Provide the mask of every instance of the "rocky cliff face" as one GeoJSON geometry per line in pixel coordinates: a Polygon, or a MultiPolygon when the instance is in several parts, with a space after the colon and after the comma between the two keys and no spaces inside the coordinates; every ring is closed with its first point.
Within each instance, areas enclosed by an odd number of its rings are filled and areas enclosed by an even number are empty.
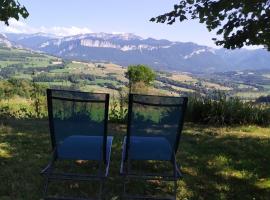
{"type": "Polygon", "coordinates": [[[151,38],[144,39],[133,34],[118,34],[96,33],[90,34],[86,34],[67,37],[55,37],[50,35],[40,34],[27,35],[25,34],[7,34],[8,39],[25,47],[51,54],[65,58],[87,61],[100,61],[113,62],[124,66],[132,64],[147,64],[158,70],[183,71],[194,72],[198,73],[205,72],[228,71],[234,70],[253,69],[270,69],[270,53],[265,50],[232,50],[216,49],[191,43],[174,42],[166,40],[158,40],[151,38]]]}
{"type": "Polygon", "coordinates": [[[5,34],[1,34],[0,32],[0,45],[7,47],[10,47],[8,48],[12,47],[12,43],[10,42],[5,34]]]}

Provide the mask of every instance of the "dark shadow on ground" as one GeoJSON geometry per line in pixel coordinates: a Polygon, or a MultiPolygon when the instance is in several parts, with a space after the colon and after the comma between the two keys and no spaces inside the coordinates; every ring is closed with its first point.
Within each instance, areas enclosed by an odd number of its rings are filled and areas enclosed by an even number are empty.
{"type": "MultiPolygon", "coordinates": [[[[195,126],[190,124],[185,127],[179,150],[178,160],[181,165],[184,176],[183,180],[179,181],[179,199],[257,199],[269,199],[270,195],[270,137],[241,136],[226,134],[220,134],[213,129],[203,126],[195,126]],[[269,183],[262,184],[265,181],[269,183]]],[[[15,199],[42,199],[42,192],[43,180],[39,173],[42,168],[46,166],[50,157],[51,147],[47,120],[9,120],[0,122],[0,199],[12,200],[15,199]]],[[[124,125],[109,124],[109,134],[115,136],[113,146],[113,151],[111,159],[110,179],[107,181],[105,193],[108,199],[118,199],[122,191],[122,184],[119,175],[119,169],[121,157],[121,144],[126,129],[124,125]]],[[[82,185],[78,183],[69,183],[67,189],[60,184],[56,184],[52,191],[56,193],[60,193],[74,188],[76,194],[92,195],[96,188],[88,185],[82,185]]],[[[171,188],[171,184],[167,188],[162,187],[160,182],[152,182],[147,184],[139,183],[132,184],[132,190],[144,193],[161,192],[167,192],[171,188]]],[[[83,165],[77,163],[75,166],[83,165]]]]}

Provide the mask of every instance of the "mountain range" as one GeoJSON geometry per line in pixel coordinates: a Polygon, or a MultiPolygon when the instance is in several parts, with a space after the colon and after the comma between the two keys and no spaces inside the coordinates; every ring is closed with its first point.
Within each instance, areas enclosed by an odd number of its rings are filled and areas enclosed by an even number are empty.
{"type": "Polygon", "coordinates": [[[96,62],[110,62],[125,66],[133,64],[146,64],[158,70],[169,71],[182,71],[194,73],[215,72],[231,71],[235,70],[262,69],[270,69],[270,52],[264,49],[257,49],[253,50],[241,49],[235,50],[217,49],[188,42],[177,42],[166,40],[159,40],[151,38],[145,39],[136,35],[127,33],[122,34],[95,33],[63,37],[59,37],[52,35],[42,33],[30,34],[21,34],[7,33],[5,34],[0,34],[0,43],[4,43],[9,46],[31,49],[67,59],[76,60],[96,62]]]}

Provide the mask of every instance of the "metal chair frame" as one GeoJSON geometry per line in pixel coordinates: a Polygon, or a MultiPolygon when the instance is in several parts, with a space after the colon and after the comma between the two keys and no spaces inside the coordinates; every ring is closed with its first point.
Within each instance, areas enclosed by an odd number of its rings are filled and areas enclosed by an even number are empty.
{"type": "MultiPolygon", "coordinates": [[[[109,94],[105,94],[105,100],[86,100],[69,98],[53,97],[52,91],[65,92],[69,92],[84,93],[84,92],[61,90],[57,90],[47,89],[47,99],[48,111],[50,134],[51,140],[53,153],[52,154],[52,158],[49,164],[41,171],[41,175],[45,176],[45,182],[43,192],[44,199],[48,200],[59,199],[73,200],[77,199],[84,200],[91,200],[91,198],[85,199],[80,198],[62,197],[57,197],[47,196],[49,183],[54,180],[60,180],[93,181],[93,180],[98,181],[100,185],[99,190],[98,198],[101,199],[103,198],[103,188],[106,177],[107,178],[109,171],[110,157],[111,153],[111,149],[110,149],[107,157],[107,127],[108,121],[109,99],[109,94]],[[103,145],[102,149],[103,153],[102,160],[99,160],[99,165],[98,174],[88,174],[62,173],[58,173],[54,172],[55,162],[59,160],[57,153],[57,147],[55,139],[55,134],[53,116],[53,107],[52,100],[57,99],[65,101],[81,102],[85,102],[104,103],[105,108],[104,117],[104,124],[103,145]]],[[[98,94],[103,94],[101,93],[95,93],[98,94]]],[[[95,94],[94,92],[90,94],[95,94]]]]}
{"type": "MultiPolygon", "coordinates": [[[[188,99],[187,97],[179,97],[183,99],[182,104],[158,104],[142,102],[134,100],[134,96],[139,94],[130,94],[129,97],[128,118],[127,133],[126,139],[124,140],[122,148],[122,157],[120,170],[120,174],[123,178],[123,192],[122,199],[148,199],[177,200],[177,181],[182,178],[182,174],[180,171],[176,161],[176,155],[178,148],[184,121],[184,117],[187,105],[188,99]],[[176,137],[173,154],[170,161],[173,173],[171,175],[165,174],[151,174],[147,173],[141,174],[131,173],[131,169],[130,164],[131,160],[129,157],[129,148],[131,131],[133,103],[141,104],[147,106],[170,107],[182,107],[182,111],[183,117],[181,117],[178,126],[178,131],[176,137]],[[174,183],[174,196],[169,198],[153,196],[131,195],[126,194],[126,187],[127,181],[132,179],[152,180],[173,181],[174,183]]],[[[154,97],[164,97],[166,96],[152,96],[154,97]]],[[[145,96],[151,96],[153,95],[142,95],[145,96]]],[[[176,97],[169,97],[174,98],[176,97]]]]}

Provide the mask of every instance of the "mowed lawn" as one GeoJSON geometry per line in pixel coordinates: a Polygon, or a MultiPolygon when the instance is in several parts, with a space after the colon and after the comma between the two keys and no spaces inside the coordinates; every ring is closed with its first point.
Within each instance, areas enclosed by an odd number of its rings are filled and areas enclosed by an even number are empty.
{"type": "MultiPolygon", "coordinates": [[[[184,174],[183,180],[179,181],[178,199],[236,199],[243,200],[250,199],[254,200],[265,199],[270,199],[270,128],[265,128],[250,126],[225,127],[221,128],[190,124],[186,124],[183,133],[178,155],[178,161],[184,174]]],[[[48,163],[50,156],[50,143],[48,129],[48,125],[46,120],[16,120],[2,121],[0,123],[0,200],[37,200],[42,199],[43,178],[39,174],[40,170],[48,163]]],[[[115,136],[113,148],[112,160],[110,174],[110,179],[105,183],[106,188],[104,192],[105,199],[119,199],[122,191],[122,180],[119,176],[119,170],[121,154],[121,143],[122,139],[125,134],[125,125],[110,124],[109,129],[109,133],[115,136]]],[[[58,182],[50,186],[49,193],[66,195],[70,193],[82,196],[92,196],[97,190],[97,186],[94,182],[89,184],[74,182],[58,182]]],[[[153,181],[146,184],[139,182],[131,183],[131,190],[134,192],[149,194],[154,193],[158,194],[170,192],[173,185],[165,185],[161,182],[153,181]]],[[[76,162],[73,167],[81,167],[91,173],[95,167],[85,167],[85,162],[76,162]]]]}

